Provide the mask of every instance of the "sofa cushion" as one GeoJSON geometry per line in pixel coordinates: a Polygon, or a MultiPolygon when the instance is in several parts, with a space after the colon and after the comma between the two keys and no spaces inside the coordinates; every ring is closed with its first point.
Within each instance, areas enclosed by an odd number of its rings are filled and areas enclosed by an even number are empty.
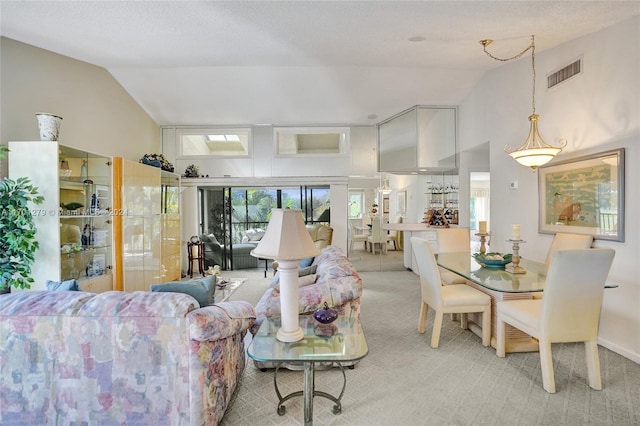
{"type": "Polygon", "coordinates": [[[314,258],[315,257],[309,257],[299,261],[299,268],[305,268],[311,266],[313,262],[314,258]]]}
{"type": "Polygon", "coordinates": [[[258,228],[256,229],[250,229],[244,232],[243,235],[243,242],[254,241],[260,241],[264,235],[266,231],[264,229],[258,228]]]}
{"type": "Polygon", "coordinates": [[[80,291],[78,283],[76,279],[72,279],[70,280],[66,280],[61,282],[49,280],[46,281],[46,286],[48,290],[57,291],[80,291]]]}
{"type": "Polygon", "coordinates": [[[315,283],[319,275],[315,274],[309,274],[311,275],[300,276],[298,279],[298,286],[301,287],[307,286],[315,283]]]}
{"type": "Polygon", "coordinates": [[[199,239],[204,243],[215,243],[219,244],[218,240],[217,239],[214,234],[201,234],[200,236],[199,234],[199,239]]]}
{"type": "Polygon", "coordinates": [[[216,276],[207,276],[209,277],[200,278],[187,281],[172,282],[160,284],[151,285],[149,289],[153,292],[171,292],[188,294],[196,299],[201,307],[212,305],[215,301],[216,276]]]}
{"type": "Polygon", "coordinates": [[[300,268],[298,274],[299,277],[302,277],[306,275],[315,274],[317,270],[317,265],[312,265],[302,268],[300,268]]]}

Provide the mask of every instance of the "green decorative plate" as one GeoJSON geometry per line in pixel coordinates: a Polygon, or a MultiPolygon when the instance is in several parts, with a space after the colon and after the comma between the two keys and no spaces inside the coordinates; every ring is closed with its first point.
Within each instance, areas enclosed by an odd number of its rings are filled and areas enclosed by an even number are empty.
{"type": "Polygon", "coordinates": [[[473,254],[474,259],[482,266],[489,269],[503,269],[507,264],[511,263],[512,259],[512,254],[503,254],[494,252],[482,254],[483,253],[477,253],[473,254]],[[502,256],[502,260],[496,259],[488,259],[486,257],[498,255],[502,256]]]}

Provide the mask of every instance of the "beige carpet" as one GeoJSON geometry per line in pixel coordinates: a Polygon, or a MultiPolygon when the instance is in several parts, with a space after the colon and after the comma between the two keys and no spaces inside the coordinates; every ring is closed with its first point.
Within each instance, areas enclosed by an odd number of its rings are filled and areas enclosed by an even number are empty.
{"type": "MultiPolygon", "coordinates": [[[[553,346],[557,393],[552,395],[545,392],[542,387],[538,353],[509,354],[505,359],[497,358],[494,349],[482,347],[480,337],[459,328],[459,323],[445,320],[439,349],[431,349],[429,343],[431,328],[422,336],[417,331],[420,294],[418,277],[410,271],[361,272],[364,284],[361,319],[369,347],[369,354],[352,370],[346,370],[347,381],[342,414],[332,415],[332,403],[324,398],[316,398],[314,405],[314,423],[320,425],[640,425],[640,365],[604,348],[600,347],[603,391],[592,391],[587,384],[583,344],[559,344],[553,346]]],[[[280,417],[276,412],[277,399],[273,386],[273,371],[261,372],[249,362],[235,400],[222,421],[222,425],[299,425],[303,423],[303,398],[294,398],[286,403],[286,414],[280,417]]],[[[231,271],[228,275],[250,278],[230,299],[256,303],[268,285],[261,272],[257,271],[231,271]]],[[[316,388],[334,394],[339,392],[342,376],[336,369],[316,372],[316,388]]],[[[302,388],[302,372],[287,371],[279,375],[279,383],[284,394],[302,388]]]]}

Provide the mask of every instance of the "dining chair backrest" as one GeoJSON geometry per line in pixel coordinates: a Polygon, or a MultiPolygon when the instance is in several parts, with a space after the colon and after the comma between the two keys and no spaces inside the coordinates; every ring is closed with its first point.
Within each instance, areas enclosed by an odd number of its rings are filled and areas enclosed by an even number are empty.
{"type": "Polygon", "coordinates": [[[548,266],[550,262],[552,255],[556,250],[577,249],[587,249],[591,247],[593,240],[593,236],[589,235],[562,233],[556,233],[549,248],[545,262],[548,266]]]}
{"type": "Polygon", "coordinates": [[[369,238],[369,242],[370,241],[375,243],[386,242],[386,235],[383,236],[383,231],[381,227],[380,222],[379,220],[373,220],[372,224],[371,233],[369,238]]]}
{"type": "Polygon", "coordinates": [[[577,342],[591,340],[597,337],[599,320],[605,283],[611,267],[615,253],[614,249],[606,248],[595,249],[557,250],[553,253],[546,277],[540,317],[540,325],[541,334],[546,335],[551,342],[577,342]]]}
{"type": "Polygon", "coordinates": [[[442,303],[442,287],[438,265],[430,244],[427,240],[416,237],[410,238],[418,274],[420,277],[422,297],[427,304],[437,309],[442,303]]]}
{"type": "Polygon", "coordinates": [[[470,251],[470,230],[466,227],[461,228],[444,228],[436,230],[437,236],[438,252],[442,253],[463,252],[470,251]]]}

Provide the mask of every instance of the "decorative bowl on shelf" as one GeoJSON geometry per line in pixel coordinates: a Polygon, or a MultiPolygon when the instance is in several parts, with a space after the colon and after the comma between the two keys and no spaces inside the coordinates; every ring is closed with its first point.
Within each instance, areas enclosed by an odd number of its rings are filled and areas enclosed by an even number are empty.
{"type": "Polygon", "coordinates": [[[485,253],[486,254],[478,253],[473,254],[474,259],[482,266],[486,268],[493,269],[502,269],[508,264],[512,262],[512,253],[504,254],[495,252],[485,253]]]}

